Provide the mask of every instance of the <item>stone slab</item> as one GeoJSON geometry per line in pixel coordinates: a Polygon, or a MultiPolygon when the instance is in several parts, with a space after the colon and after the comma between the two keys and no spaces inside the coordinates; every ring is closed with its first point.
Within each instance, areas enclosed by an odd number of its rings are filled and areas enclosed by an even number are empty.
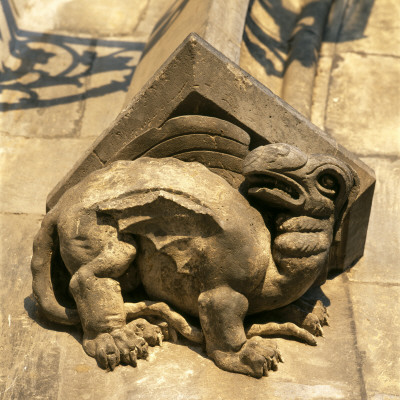
{"type": "Polygon", "coordinates": [[[296,342],[285,341],[280,339],[279,343],[285,362],[279,370],[282,375],[276,374],[270,374],[271,381],[277,381],[284,390],[280,398],[300,398],[331,399],[335,398],[352,399],[358,399],[363,398],[364,388],[359,369],[359,355],[354,345],[354,336],[351,306],[349,298],[346,292],[346,285],[340,277],[327,281],[320,289],[315,291],[324,299],[324,303],[328,306],[330,327],[324,327],[324,337],[317,340],[317,346],[311,349],[308,347],[296,342]],[[285,385],[284,382],[291,383],[293,385],[285,385]],[[301,387],[304,384],[304,393],[301,387]],[[295,383],[300,385],[296,387],[295,383]]]}
{"type": "Polygon", "coordinates": [[[129,37],[97,38],[84,37],[70,34],[66,35],[55,33],[40,33],[18,30],[18,35],[13,36],[11,45],[19,49],[8,57],[1,69],[2,79],[0,91],[0,109],[2,116],[0,123],[0,131],[11,135],[35,137],[65,137],[78,136],[83,128],[83,136],[98,136],[116,114],[121,111],[126,92],[129,86],[133,72],[147,39],[147,35],[133,35],[129,37]],[[103,96],[109,96],[110,107],[105,107],[96,120],[95,133],[82,118],[86,111],[90,114],[91,105],[107,100],[103,96]],[[119,96],[123,101],[118,101],[119,96]]]}
{"type": "Polygon", "coordinates": [[[19,50],[18,57],[9,57],[5,64],[6,71],[3,75],[2,90],[0,98],[0,110],[2,114],[0,121],[0,131],[5,132],[10,135],[38,137],[66,137],[74,135],[83,110],[83,101],[87,77],[85,73],[90,66],[92,52],[91,51],[90,41],[82,40],[75,44],[65,43],[60,37],[38,35],[30,38],[29,43],[21,44],[19,50]],[[70,118],[65,118],[66,114],[70,118]]]}
{"type": "Polygon", "coordinates": [[[400,158],[363,158],[363,160],[375,170],[377,179],[375,194],[372,206],[370,219],[364,256],[348,273],[350,281],[365,282],[373,282],[383,284],[400,284],[400,269],[398,268],[400,255],[400,227],[399,223],[400,207],[400,187],[395,183],[400,181],[400,158]]]}
{"type": "Polygon", "coordinates": [[[40,32],[51,31],[54,27],[55,20],[59,7],[71,0],[56,0],[58,1],[50,0],[3,0],[2,5],[7,9],[7,13],[11,14],[19,29],[40,32]]]}
{"type": "Polygon", "coordinates": [[[367,394],[370,399],[391,398],[386,396],[395,395],[400,396],[400,337],[398,333],[400,328],[400,286],[382,285],[355,282],[350,284],[350,292],[354,313],[355,326],[357,337],[357,346],[362,356],[362,370],[367,394]]]}
{"type": "Polygon", "coordinates": [[[0,320],[1,333],[0,340],[0,347],[2,355],[2,364],[0,368],[0,397],[5,398],[17,398],[14,391],[18,383],[14,371],[18,370],[20,374],[24,374],[25,360],[25,346],[32,335],[30,320],[24,308],[24,296],[27,292],[26,288],[31,280],[29,268],[31,253],[31,244],[34,233],[39,227],[41,216],[37,215],[32,216],[22,215],[2,215],[0,217],[0,252],[1,256],[0,269],[2,278],[0,282],[0,295],[1,299],[0,320]]]}
{"type": "MultiPolygon", "coordinates": [[[[75,136],[76,131],[76,127],[82,115],[83,107],[83,103],[79,100],[72,104],[61,105],[48,108],[31,108],[24,110],[9,111],[2,114],[0,122],[0,131],[4,134],[15,136],[20,136],[41,138],[58,137],[63,138],[75,136]],[[71,119],[65,120],[65,114],[70,115],[71,119]]],[[[7,100],[11,100],[12,96],[7,96],[7,100]]],[[[63,90],[63,88],[58,88],[58,90],[63,90]]],[[[59,93],[56,88],[55,92],[59,93]]]]}
{"type": "MultiPolygon", "coordinates": [[[[115,0],[109,1],[97,0],[96,2],[71,0],[12,0],[12,8],[15,10],[14,17],[21,29],[43,32],[64,32],[82,37],[83,36],[101,37],[105,35],[110,36],[132,36],[133,32],[149,35],[155,24],[173,0],[115,0]]],[[[11,0],[3,0],[9,3],[11,0]]]]}
{"type": "Polygon", "coordinates": [[[90,93],[98,91],[103,91],[97,96],[87,97],[84,102],[84,108],[78,129],[78,135],[81,137],[98,137],[103,131],[118,115],[121,111],[125,102],[126,92],[129,86],[133,73],[138,62],[146,41],[148,37],[136,35],[128,38],[124,37],[115,37],[111,40],[106,38],[96,40],[96,46],[94,50],[96,54],[91,67],[91,73],[86,85],[86,90],[90,93]]]}
{"type": "Polygon", "coordinates": [[[377,1],[350,1],[343,22],[337,46],[338,53],[351,52],[357,52],[365,54],[400,56],[400,3],[396,0],[381,0],[377,1]]]}
{"type": "Polygon", "coordinates": [[[398,89],[400,82],[400,58],[383,57],[372,55],[363,55],[351,53],[335,55],[331,79],[330,90],[327,107],[326,130],[351,151],[362,156],[382,155],[389,156],[398,156],[400,152],[400,95],[398,89]]]}
{"type": "Polygon", "coordinates": [[[0,136],[0,146],[2,154],[0,158],[0,212],[19,213],[32,213],[45,214],[45,201],[47,193],[74,163],[90,143],[92,141],[85,139],[29,139],[21,137],[0,136]]]}
{"type": "Polygon", "coordinates": [[[242,375],[227,373],[216,367],[201,347],[189,345],[182,340],[178,344],[166,343],[160,348],[153,348],[148,361],[139,360],[137,368],[121,366],[111,373],[100,369],[93,358],[88,357],[81,347],[81,329],[64,327],[46,322],[37,313],[31,294],[31,276],[30,269],[31,245],[42,217],[38,215],[0,215],[1,258],[0,267],[0,300],[2,305],[0,313],[1,332],[0,345],[4,355],[0,369],[0,395],[3,400],[26,399],[49,399],[68,400],[72,398],[96,400],[108,399],[135,400],[162,399],[166,400],[187,399],[199,400],[228,399],[237,400],[288,399],[361,399],[362,388],[354,345],[351,311],[343,282],[339,279],[330,280],[321,288],[329,307],[331,327],[325,327],[325,338],[318,338],[318,346],[312,347],[292,340],[276,339],[286,362],[279,365],[279,370],[259,380],[242,375]]]}
{"type": "Polygon", "coordinates": [[[132,82],[127,94],[125,106],[127,105],[143,86],[161,66],[185,38],[192,32],[196,33],[233,61],[239,62],[241,44],[245,19],[249,0],[231,0],[228,8],[224,0],[178,0],[167,10],[155,27],[149,39],[138,67],[135,72],[132,82]]]}
{"type": "Polygon", "coordinates": [[[79,0],[73,0],[64,3],[58,9],[55,20],[55,30],[60,31],[67,31],[73,33],[86,33],[95,36],[106,36],[131,35],[135,30],[148,6],[149,0],[109,0],[105,1],[79,0]]]}
{"type": "Polygon", "coordinates": [[[7,21],[5,10],[3,2],[0,5],[0,46],[1,50],[0,55],[0,72],[3,73],[4,71],[4,64],[7,59],[10,55],[10,44],[12,37],[13,32],[7,21]]]}
{"type": "Polygon", "coordinates": [[[38,215],[8,215],[0,214],[1,255],[0,268],[1,277],[0,286],[1,311],[0,328],[2,333],[0,337],[0,347],[2,355],[2,361],[0,369],[0,398],[5,399],[56,399],[61,378],[59,368],[60,357],[62,353],[62,345],[56,340],[64,335],[57,332],[48,335],[46,330],[36,323],[32,318],[34,314],[33,302],[29,297],[31,293],[31,281],[30,262],[33,238],[39,227],[42,216],[38,215]]]}

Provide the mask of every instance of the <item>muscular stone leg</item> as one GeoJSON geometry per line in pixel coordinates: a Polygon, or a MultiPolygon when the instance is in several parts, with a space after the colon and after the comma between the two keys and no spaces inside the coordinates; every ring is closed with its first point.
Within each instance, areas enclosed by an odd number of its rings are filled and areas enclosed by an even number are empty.
{"type": "Polygon", "coordinates": [[[208,355],[214,360],[217,366],[225,370],[244,374],[259,378],[266,374],[269,369],[277,370],[277,363],[281,360],[276,346],[272,345],[270,341],[257,336],[247,340],[243,326],[243,320],[248,308],[248,302],[246,297],[228,287],[219,287],[214,289],[204,292],[199,296],[199,314],[206,341],[206,347],[208,355]]]}
{"type": "Polygon", "coordinates": [[[115,279],[123,274],[136,255],[136,249],[134,245],[123,241],[119,241],[117,235],[110,237],[100,253],[96,258],[79,268],[72,277],[70,284],[70,290],[76,302],[84,333],[83,347],[88,354],[95,357],[101,367],[112,370],[121,362],[136,366],[136,358],[142,358],[147,356],[147,345],[144,339],[137,335],[137,327],[126,323],[126,314],[119,284],[115,279]]]}

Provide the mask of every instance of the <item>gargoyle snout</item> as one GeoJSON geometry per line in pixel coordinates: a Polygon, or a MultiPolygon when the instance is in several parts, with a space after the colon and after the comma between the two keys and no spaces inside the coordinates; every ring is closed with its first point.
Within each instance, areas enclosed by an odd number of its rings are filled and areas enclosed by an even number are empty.
{"type": "Polygon", "coordinates": [[[250,152],[247,156],[244,161],[243,174],[246,176],[253,174],[262,173],[272,171],[277,172],[281,172],[295,170],[302,168],[306,164],[308,159],[307,155],[294,146],[282,143],[278,143],[259,147],[250,152]]]}
{"type": "Polygon", "coordinates": [[[305,166],[308,159],[307,155],[295,147],[281,143],[258,147],[249,154],[244,161],[244,166],[243,173],[249,186],[248,195],[257,198],[262,201],[271,206],[290,209],[294,211],[301,209],[305,201],[305,194],[304,190],[300,184],[289,176],[289,172],[298,170],[305,166]]]}

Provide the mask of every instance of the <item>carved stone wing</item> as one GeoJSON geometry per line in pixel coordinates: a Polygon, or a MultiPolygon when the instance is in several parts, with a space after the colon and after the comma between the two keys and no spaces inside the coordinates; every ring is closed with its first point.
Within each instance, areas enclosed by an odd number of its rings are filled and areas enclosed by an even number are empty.
{"type": "Polygon", "coordinates": [[[243,179],[242,174],[243,160],[249,151],[250,135],[240,127],[222,119],[199,115],[186,115],[169,119],[159,128],[150,130],[137,136],[118,153],[111,161],[120,159],[133,160],[143,156],[157,158],[172,157],[191,162],[196,161],[201,163],[212,171],[225,179],[234,187],[238,187],[243,179]]]}
{"type": "Polygon", "coordinates": [[[163,189],[155,189],[151,191],[136,191],[121,198],[106,201],[97,205],[97,211],[114,217],[118,225],[118,230],[122,233],[127,233],[145,236],[151,240],[158,250],[162,250],[172,243],[198,237],[208,237],[217,234],[222,228],[215,213],[208,207],[197,200],[184,193],[175,193],[171,190],[163,189]]]}

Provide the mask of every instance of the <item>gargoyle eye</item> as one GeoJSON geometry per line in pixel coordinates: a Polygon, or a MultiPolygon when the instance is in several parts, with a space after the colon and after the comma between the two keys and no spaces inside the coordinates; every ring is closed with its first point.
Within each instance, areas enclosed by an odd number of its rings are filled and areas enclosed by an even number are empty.
{"type": "Polygon", "coordinates": [[[318,178],[318,182],[320,190],[323,194],[328,196],[329,197],[335,196],[338,192],[340,188],[340,185],[337,178],[332,174],[330,173],[322,173],[318,178]]]}
{"type": "Polygon", "coordinates": [[[338,183],[336,179],[330,174],[324,174],[320,176],[319,181],[320,185],[327,189],[334,189],[336,188],[338,183]]]}

